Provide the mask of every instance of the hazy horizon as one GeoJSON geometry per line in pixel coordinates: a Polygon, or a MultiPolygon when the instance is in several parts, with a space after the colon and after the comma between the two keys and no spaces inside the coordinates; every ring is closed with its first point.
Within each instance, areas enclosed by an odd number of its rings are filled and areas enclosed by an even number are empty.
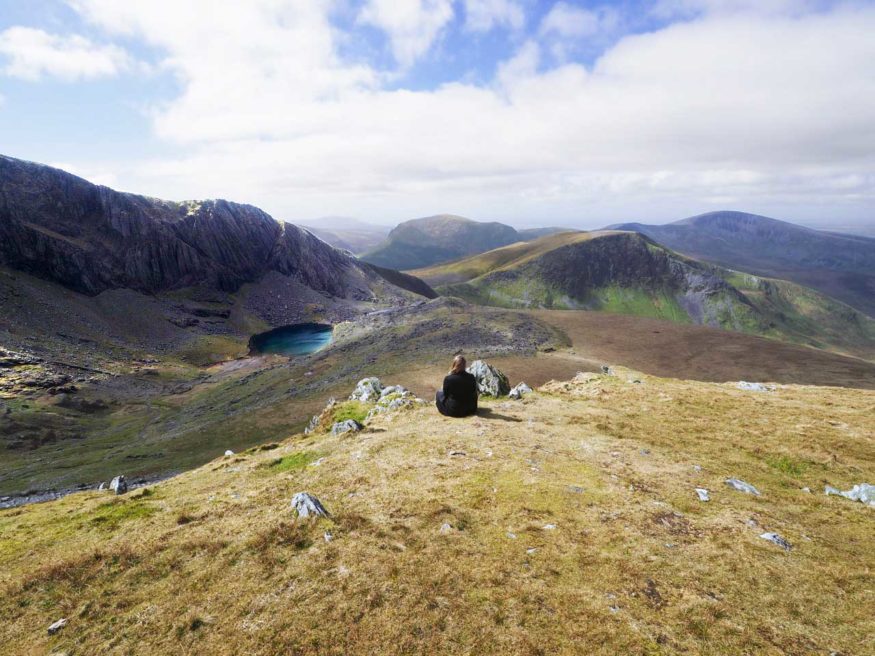
{"type": "Polygon", "coordinates": [[[871,2],[819,0],[630,0],[620,3],[517,0],[381,0],[310,2],[255,0],[246,3],[190,1],[6,0],[0,22],[0,140],[7,155],[60,167],[116,189],[170,199],[223,198],[258,206],[280,219],[306,224],[324,216],[343,215],[385,225],[441,211],[523,227],[554,225],[587,228],[628,221],[663,223],[714,210],[736,209],[822,229],[875,232],[875,115],[869,110],[875,102],[875,7],[871,2]]]}

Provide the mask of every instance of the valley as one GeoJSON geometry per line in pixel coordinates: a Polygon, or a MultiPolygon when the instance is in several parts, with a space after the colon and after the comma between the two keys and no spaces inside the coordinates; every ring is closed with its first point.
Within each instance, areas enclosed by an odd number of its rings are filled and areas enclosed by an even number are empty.
{"type": "Polygon", "coordinates": [[[429,400],[455,352],[488,359],[514,378],[536,386],[617,364],[650,374],[713,382],[747,380],[871,389],[875,386],[875,322],[837,302],[790,283],[740,273],[684,257],[640,235],[623,231],[579,232],[549,228],[525,231],[445,215],[409,222],[390,234],[391,244],[406,244],[404,235],[429,235],[429,258],[452,256],[434,251],[435,244],[461,245],[475,255],[403,273],[357,259],[288,224],[280,224],[256,208],[220,201],[174,203],[114,192],[49,167],[2,158],[0,275],[0,449],[0,495],[7,506],[54,492],[94,487],[122,472],[134,483],[185,472],[223,453],[275,442],[303,428],[311,416],[363,376],[390,377],[429,400]],[[515,243],[488,251],[494,241],[515,243]]]}

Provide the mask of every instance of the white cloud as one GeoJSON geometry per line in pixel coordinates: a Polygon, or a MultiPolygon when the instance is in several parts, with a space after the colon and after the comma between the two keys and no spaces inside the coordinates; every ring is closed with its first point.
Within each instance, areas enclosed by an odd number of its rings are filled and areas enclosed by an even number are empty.
{"type": "Polygon", "coordinates": [[[487,32],[496,27],[503,26],[515,30],[521,29],[525,23],[525,14],[521,5],[513,0],[465,0],[465,28],[470,31],[479,32],[487,32]]]}
{"type": "Polygon", "coordinates": [[[42,30],[25,27],[11,27],[0,33],[0,53],[9,59],[3,70],[4,75],[29,80],[38,80],[44,76],[52,76],[71,81],[75,80],[115,75],[129,67],[130,59],[124,49],[111,45],[98,45],[79,35],[62,36],[50,34],[42,30]]]}
{"type": "Polygon", "coordinates": [[[875,199],[875,69],[875,9],[844,9],[795,17],[716,14],[619,40],[590,68],[571,63],[544,69],[543,46],[529,40],[487,86],[456,82],[430,90],[385,89],[373,68],[340,60],[327,6],[305,1],[253,0],[243,3],[192,2],[76,0],[84,16],[110,32],[144,40],[166,53],[165,65],[178,75],[183,92],[153,114],[156,133],[178,148],[178,156],[131,165],[119,175],[126,188],[169,197],[225,197],[261,205],[282,219],[338,214],[399,219],[434,211],[452,211],[484,218],[543,217],[544,222],[594,215],[593,221],[656,211],[685,213],[721,199],[738,199],[745,209],[764,211],[772,206],[821,213],[826,206],[863,212],[875,199]]]}
{"type": "Polygon", "coordinates": [[[751,13],[763,15],[800,15],[820,9],[824,4],[823,0],[660,0],[652,7],[652,13],[661,17],[690,16],[705,14],[728,14],[751,13]]]}
{"type": "Polygon", "coordinates": [[[564,2],[557,2],[542,20],[539,31],[543,35],[556,35],[567,38],[581,38],[594,36],[615,29],[619,20],[619,15],[616,10],[605,6],[592,10],[575,7],[564,2]]]}
{"type": "Polygon", "coordinates": [[[428,51],[444,27],[453,19],[454,13],[452,0],[368,0],[359,15],[360,23],[372,25],[384,31],[389,38],[395,59],[403,68],[407,68],[428,51]]]}

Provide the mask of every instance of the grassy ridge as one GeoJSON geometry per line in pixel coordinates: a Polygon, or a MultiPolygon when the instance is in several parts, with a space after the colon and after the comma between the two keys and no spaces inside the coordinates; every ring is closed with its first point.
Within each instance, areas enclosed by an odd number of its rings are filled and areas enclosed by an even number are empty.
{"type": "Polygon", "coordinates": [[[619,369],[616,376],[583,376],[573,382],[550,384],[524,402],[487,402],[482,416],[460,421],[437,416],[430,407],[379,418],[359,436],[294,435],[274,449],[218,459],[199,469],[121,498],[91,492],[0,514],[0,653],[160,653],[261,654],[542,653],[637,654],[862,653],[875,624],[868,610],[874,554],[867,547],[872,511],[858,503],[817,493],[826,483],[842,487],[874,478],[875,392],[787,386],[770,393],[743,392],[733,386],[654,378],[619,369]],[[301,489],[317,495],[332,514],[331,520],[294,521],[288,500],[301,489]],[[757,498],[730,489],[722,481],[732,475],[755,485],[763,494],[757,498]],[[793,545],[789,553],[758,537],[776,531],[793,545]],[[69,626],[51,638],[44,629],[62,616],[69,626]],[[693,488],[709,488],[712,501],[699,502],[693,488]]]}

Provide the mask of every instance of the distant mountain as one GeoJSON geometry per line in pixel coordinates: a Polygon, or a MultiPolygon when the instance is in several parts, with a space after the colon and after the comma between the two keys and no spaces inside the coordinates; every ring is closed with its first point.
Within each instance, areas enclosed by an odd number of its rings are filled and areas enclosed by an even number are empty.
{"type": "Polygon", "coordinates": [[[411,271],[434,286],[441,294],[458,296],[472,302],[503,307],[599,310],[688,322],[778,338],[866,358],[875,358],[875,321],[846,305],[794,283],[742,274],[684,257],[637,233],[605,231],[592,233],[568,232],[551,235],[532,242],[515,244],[447,264],[411,271]]]}
{"type": "Polygon", "coordinates": [[[370,252],[361,256],[363,260],[382,266],[397,269],[411,269],[448,261],[483,252],[520,241],[530,240],[562,229],[556,228],[541,228],[519,231],[510,226],[495,222],[478,222],[459,216],[443,214],[403,222],[394,228],[383,243],[370,252]]]}
{"type": "Polygon", "coordinates": [[[761,216],[739,212],[724,211],[704,214],[665,225],[652,225],[637,223],[616,224],[608,228],[639,232],[668,247],[693,257],[707,260],[733,269],[790,280],[815,289],[843,301],[875,318],[875,238],[819,231],[761,216]]]}
{"type": "Polygon", "coordinates": [[[148,294],[198,285],[233,293],[245,284],[258,281],[269,272],[278,273],[318,293],[354,300],[374,298],[374,285],[387,282],[377,270],[367,266],[291,224],[279,222],[257,208],[221,200],[174,202],[117,192],[51,167],[0,156],[0,264],[59,284],[90,296],[112,289],[129,289],[148,294]]]}
{"type": "Polygon", "coordinates": [[[356,254],[364,253],[374,248],[384,240],[390,231],[390,227],[367,223],[357,219],[341,217],[326,217],[300,225],[327,243],[337,248],[344,249],[356,254]]]}

